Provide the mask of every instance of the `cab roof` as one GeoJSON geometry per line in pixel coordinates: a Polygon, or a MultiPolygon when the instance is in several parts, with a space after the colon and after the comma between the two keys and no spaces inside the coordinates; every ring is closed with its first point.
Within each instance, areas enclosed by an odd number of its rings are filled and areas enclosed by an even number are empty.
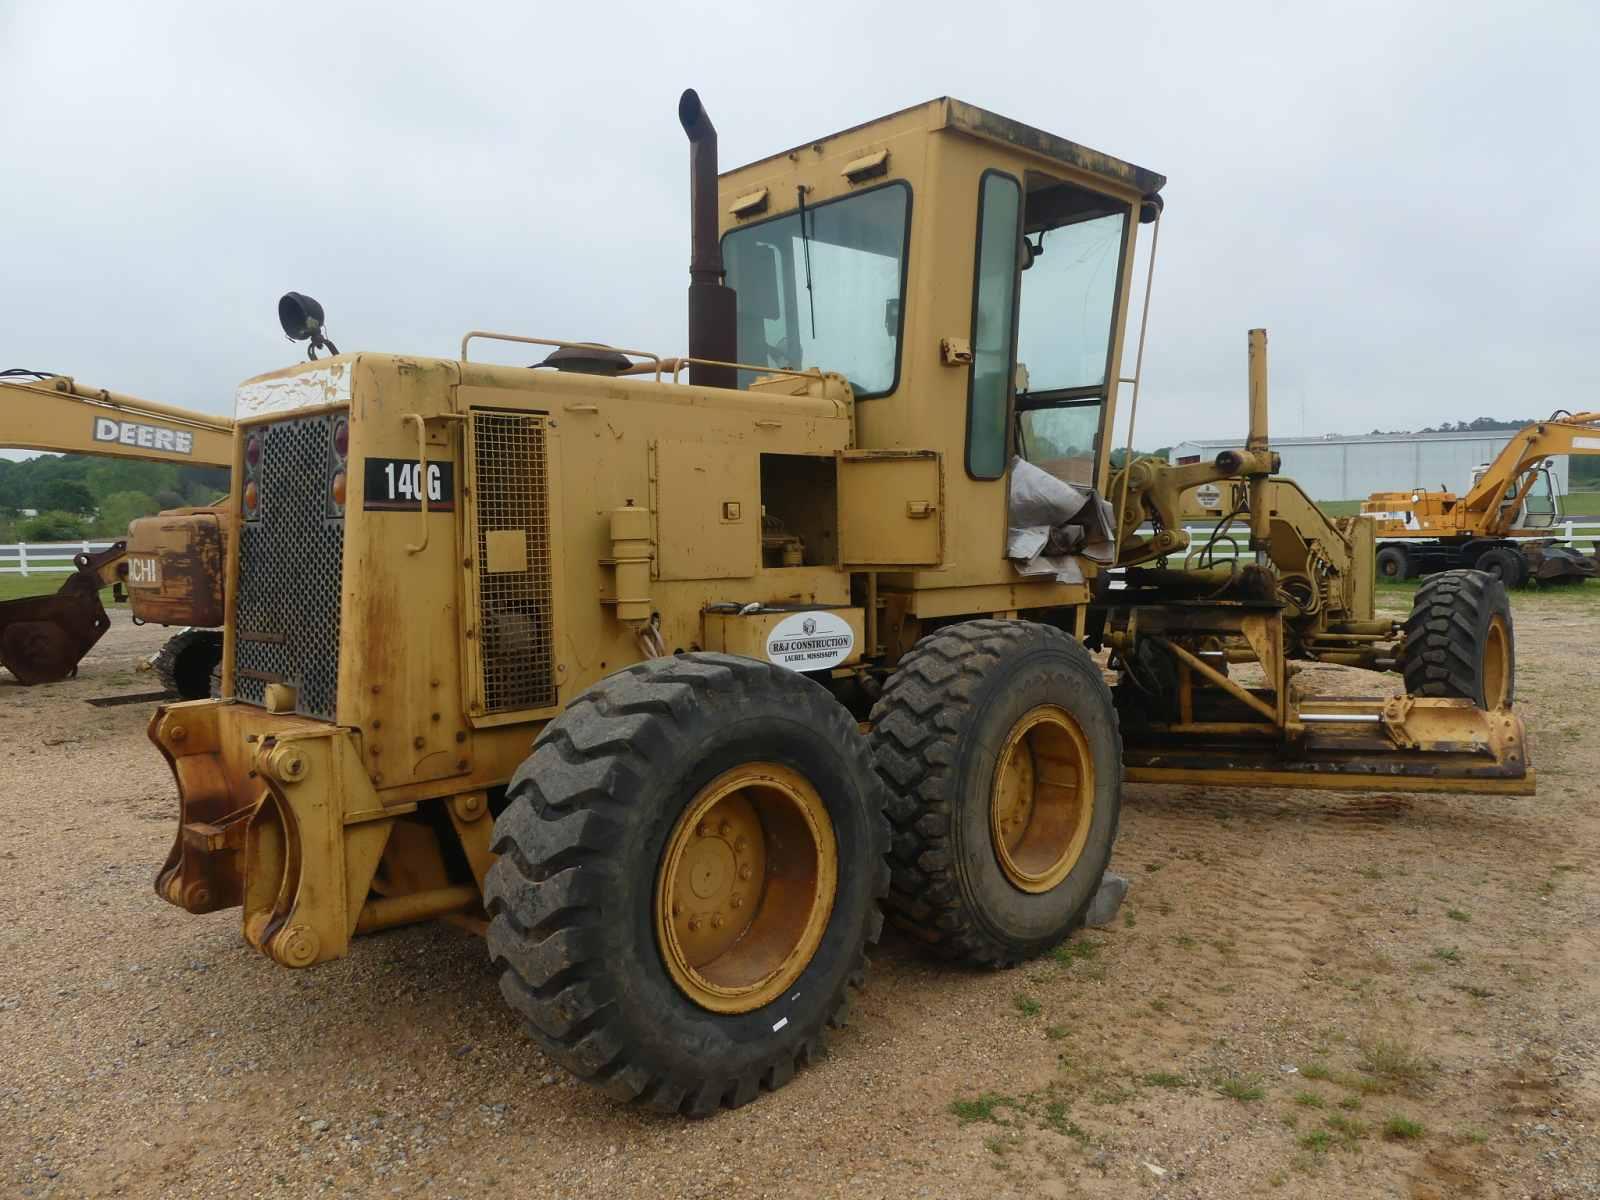
{"type": "Polygon", "coordinates": [[[1166,182],[1165,176],[1037,128],[949,96],[933,99],[745,164],[720,174],[723,178],[773,160],[784,158],[821,142],[857,134],[925,109],[930,132],[947,129],[1003,145],[1018,148],[1139,192],[1143,197],[1159,192],[1166,182]]]}

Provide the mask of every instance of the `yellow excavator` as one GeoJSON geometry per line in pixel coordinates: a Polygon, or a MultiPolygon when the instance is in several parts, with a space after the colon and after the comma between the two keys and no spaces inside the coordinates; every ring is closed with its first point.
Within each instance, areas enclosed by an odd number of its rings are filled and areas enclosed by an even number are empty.
{"type": "MultiPolygon", "coordinates": [[[[205,697],[221,652],[223,561],[228,508],[225,501],[213,507],[173,510],[132,522],[128,536],[101,551],[76,554],[73,572],[55,593],[0,602],[0,664],[25,686],[54,682],[74,676],[80,661],[111,625],[99,593],[109,586],[118,601],[127,600],[136,621],[183,627],[151,662],[167,688],[187,698],[205,697]]],[[[93,455],[182,465],[232,467],[232,420],[81,385],[69,376],[11,369],[0,373],[0,447],[93,455]]]]}
{"type": "Polygon", "coordinates": [[[1377,565],[1380,578],[1403,579],[1461,567],[1486,571],[1511,588],[1532,580],[1547,585],[1576,583],[1600,573],[1600,561],[1552,538],[1550,531],[1558,512],[1557,491],[1547,460],[1558,455],[1600,455],[1600,412],[1560,413],[1518,431],[1490,464],[1476,471],[1472,488],[1462,497],[1448,491],[1413,490],[1375,493],[1362,503],[1362,515],[1373,519],[1378,542],[1377,565]]]}

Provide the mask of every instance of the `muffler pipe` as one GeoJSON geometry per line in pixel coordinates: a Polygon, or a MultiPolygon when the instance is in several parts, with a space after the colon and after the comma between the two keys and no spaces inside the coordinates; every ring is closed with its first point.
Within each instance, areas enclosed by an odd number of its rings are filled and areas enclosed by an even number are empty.
{"type": "MultiPolygon", "coordinates": [[[[735,291],[725,285],[725,270],[718,238],[717,194],[718,172],[717,134],[694,89],[686,89],[679,100],[678,115],[690,144],[691,255],[688,300],[688,342],[690,358],[730,362],[737,358],[737,312],[735,291]]],[[[689,365],[689,382],[695,386],[737,387],[737,373],[733,368],[697,362],[689,365]]]]}

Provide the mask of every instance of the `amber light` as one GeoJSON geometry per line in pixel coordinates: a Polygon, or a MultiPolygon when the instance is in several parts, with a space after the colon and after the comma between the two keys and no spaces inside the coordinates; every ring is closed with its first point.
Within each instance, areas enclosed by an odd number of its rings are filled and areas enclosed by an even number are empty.
{"type": "Polygon", "coordinates": [[[254,514],[257,509],[259,498],[258,488],[256,482],[252,481],[246,484],[243,494],[244,511],[248,514],[254,514]]]}
{"type": "Polygon", "coordinates": [[[346,500],[346,475],[344,471],[339,471],[334,475],[331,485],[331,492],[334,503],[340,508],[344,507],[346,500]]]}

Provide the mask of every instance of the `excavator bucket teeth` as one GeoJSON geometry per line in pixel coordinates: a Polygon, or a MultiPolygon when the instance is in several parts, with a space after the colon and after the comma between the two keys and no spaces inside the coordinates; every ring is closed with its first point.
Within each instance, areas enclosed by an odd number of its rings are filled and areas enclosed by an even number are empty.
{"type": "Polygon", "coordinates": [[[79,663],[111,624],[98,594],[96,578],[76,574],[55,594],[0,602],[0,662],[21,684],[29,686],[60,681],[75,675],[79,663]]]}

